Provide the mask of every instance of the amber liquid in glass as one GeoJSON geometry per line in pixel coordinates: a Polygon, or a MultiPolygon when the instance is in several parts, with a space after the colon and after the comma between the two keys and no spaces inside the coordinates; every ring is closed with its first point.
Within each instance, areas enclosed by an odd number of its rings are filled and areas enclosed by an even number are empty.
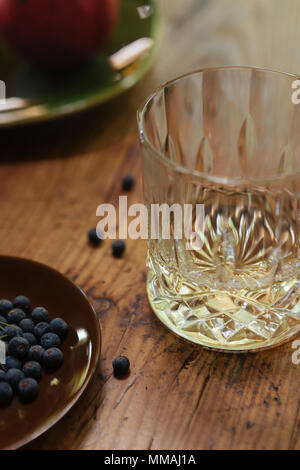
{"type": "Polygon", "coordinates": [[[148,265],[150,269],[148,280],[148,294],[151,304],[159,318],[174,331],[187,339],[212,347],[232,350],[251,349],[266,347],[285,339],[299,329],[300,315],[300,306],[299,283],[297,277],[300,261],[297,246],[298,236],[297,231],[298,203],[293,194],[281,189],[276,191],[249,187],[245,190],[202,188],[197,190],[197,204],[203,204],[205,208],[204,223],[199,234],[203,246],[196,249],[186,249],[187,240],[152,240],[148,256],[148,265]]]}

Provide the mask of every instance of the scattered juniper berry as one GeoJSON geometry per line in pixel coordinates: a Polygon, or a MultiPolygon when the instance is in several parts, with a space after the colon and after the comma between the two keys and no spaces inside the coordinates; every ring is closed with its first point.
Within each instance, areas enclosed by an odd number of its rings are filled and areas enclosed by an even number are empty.
{"type": "Polygon", "coordinates": [[[121,258],[125,250],[126,246],[125,242],[122,240],[117,240],[112,243],[112,253],[115,258],[121,258]]]}
{"type": "Polygon", "coordinates": [[[122,190],[125,191],[131,191],[133,188],[135,184],[135,180],[133,176],[129,174],[125,176],[122,181],[122,190]]]}
{"type": "Polygon", "coordinates": [[[117,377],[122,377],[126,376],[129,372],[130,366],[130,362],[128,358],[124,356],[120,356],[116,358],[115,358],[113,362],[114,375],[117,377]]]}
{"type": "Polygon", "coordinates": [[[91,245],[95,246],[96,247],[100,245],[102,241],[102,238],[98,236],[96,228],[93,228],[88,231],[88,239],[91,245]]]}

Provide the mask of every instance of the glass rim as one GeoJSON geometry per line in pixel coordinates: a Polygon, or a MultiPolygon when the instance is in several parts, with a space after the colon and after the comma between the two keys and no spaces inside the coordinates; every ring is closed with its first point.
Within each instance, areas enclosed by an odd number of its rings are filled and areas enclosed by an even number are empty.
{"type": "Polygon", "coordinates": [[[213,176],[208,173],[195,170],[190,170],[181,165],[172,161],[151,142],[146,132],[144,118],[149,105],[152,101],[162,90],[175,83],[190,76],[195,76],[202,73],[226,70],[249,71],[255,71],[282,76],[288,78],[292,78],[296,80],[300,80],[300,75],[257,66],[230,66],[204,67],[178,76],[165,82],[154,90],[137,110],[137,116],[140,141],[142,145],[146,145],[160,161],[172,170],[187,176],[205,179],[211,182],[227,185],[232,185],[252,183],[257,183],[261,184],[265,183],[278,182],[288,178],[294,177],[300,174],[300,169],[293,171],[288,171],[281,174],[262,177],[251,177],[247,178],[238,176],[227,178],[229,177],[213,176]]]}

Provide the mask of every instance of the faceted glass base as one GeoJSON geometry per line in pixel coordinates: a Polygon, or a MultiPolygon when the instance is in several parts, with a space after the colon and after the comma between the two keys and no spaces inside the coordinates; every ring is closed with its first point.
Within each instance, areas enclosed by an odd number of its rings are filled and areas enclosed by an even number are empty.
{"type": "Polygon", "coordinates": [[[287,341],[300,331],[300,314],[299,283],[296,279],[275,285],[268,289],[256,291],[224,291],[214,290],[203,287],[197,294],[176,296],[164,287],[152,269],[149,270],[147,282],[147,292],[150,304],[157,317],[172,331],[177,335],[191,342],[196,343],[208,348],[230,352],[243,352],[259,350],[277,346],[287,341]]]}

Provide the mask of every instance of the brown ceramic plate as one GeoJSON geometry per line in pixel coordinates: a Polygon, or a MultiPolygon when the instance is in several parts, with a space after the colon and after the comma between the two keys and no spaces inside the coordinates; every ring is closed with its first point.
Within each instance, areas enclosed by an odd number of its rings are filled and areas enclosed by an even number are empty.
{"type": "Polygon", "coordinates": [[[54,374],[43,373],[43,377],[40,383],[38,398],[32,403],[24,405],[15,395],[12,403],[8,408],[0,410],[0,449],[15,449],[31,441],[47,430],[68,412],[84,391],[96,368],[100,352],[101,342],[101,335],[99,322],[96,313],[84,293],[66,277],[48,266],[29,260],[12,257],[0,256],[0,298],[12,299],[21,294],[28,296],[34,306],[43,306],[48,310],[51,317],[60,316],[69,324],[70,330],[62,348],[64,355],[64,362],[61,368],[54,374]]]}

